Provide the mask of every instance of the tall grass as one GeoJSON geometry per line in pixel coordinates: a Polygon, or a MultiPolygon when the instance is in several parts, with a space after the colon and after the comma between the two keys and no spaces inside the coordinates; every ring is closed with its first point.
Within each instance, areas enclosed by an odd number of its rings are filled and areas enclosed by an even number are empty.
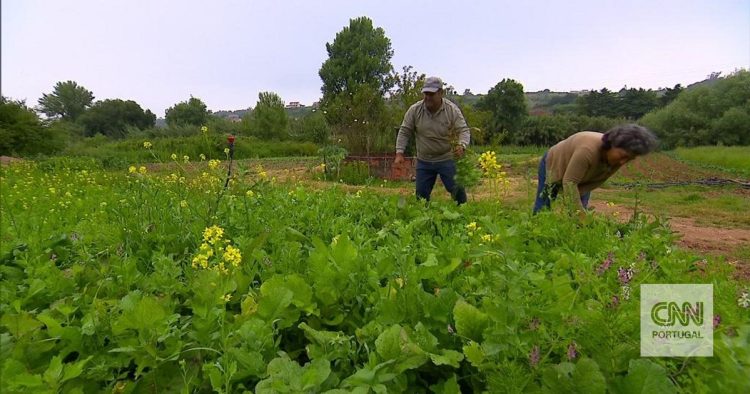
{"type": "Polygon", "coordinates": [[[713,167],[717,167],[739,173],[750,177],[750,146],[701,146],[703,147],[685,148],[678,148],[673,152],[677,158],[700,165],[713,167]]]}
{"type": "MultiPolygon", "coordinates": [[[[106,168],[121,168],[137,162],[149,162],[156,161],[169,162],[172,154],[177,155],[181,161],[183,156],[187,156],[192,160],[197,160],[202,153],[207,159],[226,159],[224,150],[227,146],[226,138],[222,135],[201,135],[149,138],[135,137],[119,140],[114,140],[103,137],[87,138],[69,146],[61,155],[73,157],[86,157],[96,159],[106,168]],[[150,150],[144,147],[144,141],[148,141],[152,144],[150,150]]],[[[288,156],[313,156],[317,154],[318,146],[309,142],[279,141],[264,141],[251,137],[240,136],[236,138],[234,159],[262,158],[288,156]]]]}

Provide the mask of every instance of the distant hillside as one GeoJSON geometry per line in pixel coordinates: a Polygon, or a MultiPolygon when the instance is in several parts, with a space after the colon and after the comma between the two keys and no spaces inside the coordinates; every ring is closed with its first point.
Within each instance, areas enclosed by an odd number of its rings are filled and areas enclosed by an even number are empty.
{"type": "Polygon", "coordinates": [[[214,111],[212,114],[215,116],[223,118],[227,118],[236,116],[240,118],[240,119],[246,114],[252,110],[248,107],[247,109],[235,110],[224,110],[214,111]]]}
{"type": "MultiPolygon", "coordinates": [[[[545,88],[545,90],[525,93],[530,114],[558,113],[563,112],[573,111],[577,97],[587,94],[589,90],[574,91],[566,92],[555,92],[545,88]]],[[[690,84],[684,90],[689,90],[703,86],[712,86],[721,79],[721,72],[714,72],[701,81],[690,84]]],[[[667,92],[667,87],[663,87],[655,90],[654,90],[659,98],[667,92]]],[[[483,95],[471,95],[471,98],[466,102],[477,102],[483,95]]],[[[628,87],[623,87],[621,91],[628,89],[628,87]]]]}
{"type": "Polygon", "coordinates": [[[286,108],[286,113],[289,118],[293,119],[297,119],[302,118],[306,116],[312,112],[314,108],[310,106],[304,106],[306,107],[294,108],[286,108]]]}
{"type": "Polygon", "coordinates": [[[714,72],[709,75],[707,79],[697,82],[691,84],[686,87],[687,91],[688,90],[696,88],[703,86],[707,86],[708,87],[712,86],[716,83],[721,79],[721,72],[714,72]]]}

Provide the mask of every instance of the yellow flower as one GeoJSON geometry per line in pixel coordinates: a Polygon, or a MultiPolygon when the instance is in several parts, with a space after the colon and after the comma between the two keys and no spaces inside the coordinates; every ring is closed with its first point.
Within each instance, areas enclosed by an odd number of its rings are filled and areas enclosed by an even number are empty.
{"type": "Polygon", "coordinates": [[[187,208],[188,206],[188,204],[186,200],[181,200],[180,202],[180,206],[183,208],[187,208]]]}
{"type": "Polygon", "coordinates": [[[203,236],[203,240],[213,245],[220,241],[223,237],[224,231],[221,227],[214,225],[209,227],[204,230],[203,236]]]}
{"type": "Polygon", "coordinates": [[[229,263],[235,267],[239,266],[242,258],[239,249],[234,247],[231,245],[227,245],[224,252],[222,257],[224,261],[229,263]]]}
{"type": "Polygon", "coordinates": [[[251,190],[247,190],[246,195],[248,197],[252,197],[256,194],[251,190]]]}
{"type": "Polygon", "coordinates": [[[476,230],[478,227],[476,222],[472,222],[466,225],[467,230],[472,231],[476,231],[476,230]]]}
{"type": "Polygon", "coordinates": [[[219,166],[220,162],[219,160],[213,160],[213,159],[208,162],[208,166],[211,170],[215,170],[219,166]]]}
{"type": "Polygon", "coordinates": [[[206,126],[202,126],[201,128],[201,132],[205,134],[206,133],[208,132],[208,127],[206,126]]]}
{"type": "Polygon", "coordinates": [[[174,152],[171,156],[172,161],[173,160],[177,160],[177,156],[174,152]]]}
{"type": "Polygon", "coordinates": [[[140,166],[138,170],[138,171],[140,174],[144,174],[148,171],[147,170],[145,166],[140,166]]]}
{"type": "Polygon", "coordinates": [[[152,143],[148,141],[146,141],[143,143],[143,147],[147,149],[150,149],[152,147],[152,143]]]}
{"type": "Polygon", "coordinates": [[[492,240],[492,236],[489,234],[485,234],[481,236],[481,240],[484,242],[491,242],[492,240]]]}
{"type": "Polygon", "coordinates": [[[198,254],[193,258],[192,262],[192,266],[193,268],[197,268],[199,267],[205,269],[208,267],[208,258],[206,255],[198,254]]]}
{"type": "Polygon", "coordinates": [[[199,251],[209,257],[213,256],[213,250],[209,244],[204,242],[199,247],[199,251]]]}
{"type": "Polygon", "coordinates": [[[225,302],[229,302],[233,296],[229,293],[221,297],[220,298],[221,301],[225,302]]]}
{"type": "Polygon", "coordinates": [[[183,161],[184,163],[188,163],[189,161],[189,156],[185,155],[184,157],[183,155],[183,161]]]}
{"type": "Polygon", "coordinates": [[[132,173],[136,173],[137,172],[137,168],[134,166],[130,166],[128,170],[128,172],[132,174],[132,173]]]}
{"type": "Polygon", "coordinates": [[[225,266],[224,262],[219,262],[215,267],[214,265],[214,270],[222,274],[228,274],[229,271],[228,270],[225,266]]]}
{"type": "Polygon", "coordinates": [[[224,152],[227,156],[230,152],[230,149],[228,148],[224,148],[224,152]]]}
{"type": "Polygon", "coordinates": [[[199,157],[201,161],[205,161],[206,160],[206,156],[205,155],[201,153],[199,156],[199,157]]]}
{"type": "Polygon", "coordinates": [[[481,154],[478,160],[481,168],[485,176],[495,178],[499,175],[505,175],[500,173],[501,165],[497,163],[497,159],[496,155],[494,151],[488,151],[481,154]]]}

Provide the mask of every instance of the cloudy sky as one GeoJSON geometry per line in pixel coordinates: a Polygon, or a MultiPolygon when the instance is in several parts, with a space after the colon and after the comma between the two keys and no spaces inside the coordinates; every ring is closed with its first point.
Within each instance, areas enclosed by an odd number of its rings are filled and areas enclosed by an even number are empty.
{"type": "Polygon", "coordinates": [[[392,63],[397,70],[409,64],[420,73],[440,76],[459,91],[485,93],[504,77],[520,81],[527,91],[550,89],[554,91],[632,87],[656,88],[700,81],[710,73],[750,67],[750,0],[468,0],[464,1],[350,0],[266,0],[260,1],[122,0],[2,0],[1,94],[34,105],[43,93],[49,93],[57,81],[73,80],[92,91],[97,99],[117,98],[132,99],[163,118],[165,109],[192,96],[201,98],[211,110],[234,110],[254,106],[260,91],[276,91],[285,102],[298,101],[309,105],[320,97],[319,68],[327,57],[325,45],[354,18],[365,15],[385,31],[395,52],[392,63]]]}

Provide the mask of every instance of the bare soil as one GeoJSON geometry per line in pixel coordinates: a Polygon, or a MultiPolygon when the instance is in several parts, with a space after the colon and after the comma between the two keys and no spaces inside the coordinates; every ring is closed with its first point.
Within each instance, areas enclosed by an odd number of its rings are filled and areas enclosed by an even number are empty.
{"type": "Polygon", "coordinates": [[[8,156],[0,156],[0,165],[7,165],[14,162],[19,162],[24,160],[22,159],[16,158],[8,156]]]}

